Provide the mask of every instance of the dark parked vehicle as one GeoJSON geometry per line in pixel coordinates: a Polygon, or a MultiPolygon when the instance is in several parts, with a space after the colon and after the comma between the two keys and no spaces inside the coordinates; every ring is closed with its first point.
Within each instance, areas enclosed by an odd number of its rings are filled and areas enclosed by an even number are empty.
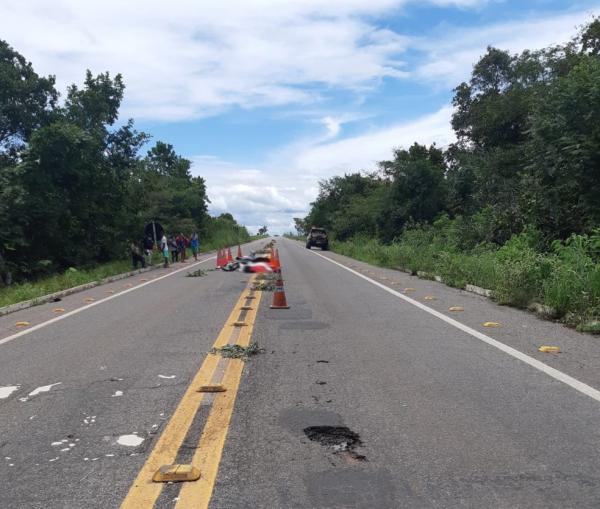
{"type": "Polygon", "coordinates": [[[327,234],[325,230],[321,228],[316,228],[312,227],[307,236],[306,244],[306,248],[309,249],[314,246],[320,247],[323,250],[328,250],[328,239],[327,234]]]}

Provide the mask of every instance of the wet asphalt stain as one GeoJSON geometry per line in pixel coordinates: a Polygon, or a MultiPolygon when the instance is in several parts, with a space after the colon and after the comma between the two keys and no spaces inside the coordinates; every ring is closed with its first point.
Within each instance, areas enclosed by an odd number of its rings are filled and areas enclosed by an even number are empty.
{"type": "Polygon", "coordinates": [[[410,489],[395,482],[387,471],[380,469],[373,471],[366,471],[361,467],[351,467],[312,473],[305,477],[304,482],[312,507],[367,509],[396,509],[400,507],[418,507],[407,505],[398,505],[396,494],[398,489],[410,489]]]}
{"type": "Polygon", "coordinates": [[[327,410],[299,408],[289,408],[280,413],[279,422],[281,426],[288,429],[294,433],[302,434],[304,429],[317,424],[335,426],[343,426],[342,417],[338,414],[327,410]]]}

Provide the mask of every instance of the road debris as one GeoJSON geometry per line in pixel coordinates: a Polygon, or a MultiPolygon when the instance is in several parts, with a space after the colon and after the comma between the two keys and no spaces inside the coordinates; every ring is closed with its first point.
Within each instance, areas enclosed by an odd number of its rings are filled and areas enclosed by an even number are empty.
{"type": "Polygon", "coordinates": [[[225,358],[238,358],[246,360],[250,357],[264,352],[264,349],[259,347],[257,343],[252,342],[247,346],[242,346],[237,344],[233,345],[225,345],[219,348],[214,348],[209,352],[212,354],[218,354],[225,358]]]}
{"type": "Polygon", "coordinates": [[[199,269],[197,270],[192,272],[188,272],[186,275],[186,277],[202,277],[206,275],[207,274],[206,271],[202,270],[203,269],[199,269]]]}

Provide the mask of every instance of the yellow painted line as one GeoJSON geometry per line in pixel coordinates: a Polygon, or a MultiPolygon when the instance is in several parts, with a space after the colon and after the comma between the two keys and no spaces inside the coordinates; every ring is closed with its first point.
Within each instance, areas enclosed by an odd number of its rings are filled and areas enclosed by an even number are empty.
{"type": "MultiPolygon", "coordinates": [[[[235,401],[239,387],[244,365],[244,361],[240,359],[230,359],[221,383],[227,388],[227,392],[217,394],[214,400],[197,448],[191,463],[200,469],[201,477],[197,482],[183,484],[175,509],[200,509],[207,508],[210,502],[218,472],[223,449],[228,432],[234,408],[235,401]]],[[[257,290],[256,294],[256,305],[246,316],[247,327],[241,329],[237,342],[241,346],[249,346],[258,307],[262,293],[257,290]]]]}
{"type": "MultiPolygon", "coordinates": [[[[183,396],[178,406],[132,485],[121,506],[122,509],[134,509],[151,508],[160,495],[163,485],[152,481],[153,474],[163,465],[175,463],[175,459],[196,414],[203,400],[204,394],[196,391],[199,386],[210,384],[220,358],[216,355],[207,355],[183,396]]],[[[215,342],[213,347],[218,348],[228,343],[234,328],[231,323],[239,317],[239,307],[245,303],[247,292],[246,288],[242,293],[215,342]]]]}

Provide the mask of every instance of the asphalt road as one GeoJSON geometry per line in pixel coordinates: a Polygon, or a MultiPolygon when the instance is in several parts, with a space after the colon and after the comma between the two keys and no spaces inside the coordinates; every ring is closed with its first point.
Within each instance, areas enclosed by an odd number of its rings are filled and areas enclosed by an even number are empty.
{"type": "MultiPolygon", "coordinates": [[[[271,293],[263,293],[251,336],[265,350],[245,363],[237,394],[232,383],[226,397],[235,398],[232,417],[214,421],[227,432],[223,448],[202,461],[219,469],[209,503],[210,508],[596,508],[600,506],[599,427],[600,356],[596,339],[471,294],[394,271],[372,267],[332,253],[310,252],[299,243],[277,238],[289,310],[269,310],[271,293]],[[543,344],[560,345],[562,354],[541,354],[536,349],[543,344]],[[501,328],[482,327],[486,321],[500,322],[501,328]],[[463,312],[448,312],[450,306],[463,306],[463,312]]],[[[248,283],[247,274],[212,272],[201,278],[185,278],[187,268],[175,273],[161,269],[0,318],[0,508],[119,508],[176,411],[177,406],[248,283]],[[55,317],[55,307],[81,311],[2,344],[16,333],[15,322],[29,320],[31,328],[55,317]]],[[[223,410],[210,397],[203,402],[178,454],[178,462],[189,462],[212,418],[223,410]]],[[[154,507],[180,507],[188,493],[177,483],[164,486],[154,507]]],[[[199,267],[214,267],[214,259],[199,267]]]]}

